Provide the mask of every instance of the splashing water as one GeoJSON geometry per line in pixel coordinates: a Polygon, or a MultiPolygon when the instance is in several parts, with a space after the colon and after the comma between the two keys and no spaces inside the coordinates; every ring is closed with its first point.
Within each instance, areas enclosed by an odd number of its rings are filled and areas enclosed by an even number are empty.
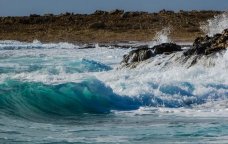
{"type": "Polygon", "coordinates": [[[165,28],[161,30],[162,31],[157,32],[155,38],[156,44],[167,43],[167,42],[171,42],[171,40],[169,36],[171,32],[171,29],[168,27],[165,28]]]}
{"type": "Polygon", "coordinates": [[[211,19],[207,21],[207,23],[201,26],[202,31],[206,34],[210,36],[213,36],[214,34],[221,33],[223,30],[228,28],[228,13],[227,12],[220,15],[214,17],[214,19],[211,19]]]}

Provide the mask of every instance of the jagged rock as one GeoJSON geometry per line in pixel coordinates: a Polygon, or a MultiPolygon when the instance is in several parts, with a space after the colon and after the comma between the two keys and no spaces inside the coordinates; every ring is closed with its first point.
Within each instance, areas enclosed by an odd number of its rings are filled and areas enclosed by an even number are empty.
{"type": "Polygon", "coordinates": [[[148,48],[142,48],[144,49],[139,49],[131,51],[128,55],[124,55],[123,58],[122,64],[123,63],[128,64],[142,61],[146,60],[152,57],[153,56],[153,52],[148,48]]]}
{"type": "Polygon", "coordinates": [[[173,43],[162,43],[162,44],[154,46],[152,49],[154,49],[154,54],[156,55],[157,54],[170,53],[178,51],[181,51],[181,46],[178,45],[173,43]]]}
{"type": "Polygon", "coordinates": [[[196,38],[193,44],[193,47],[185,52],[184,54],[185,56],[196,55],[207,55],[212,53],[222,51],[220,50],[225,50],[228,46],[228,29],[226,29],[221,33],[223,34],[217,34],[212,37],[210,37],[206,35],[205,37],[200,37],[196,38]]]}

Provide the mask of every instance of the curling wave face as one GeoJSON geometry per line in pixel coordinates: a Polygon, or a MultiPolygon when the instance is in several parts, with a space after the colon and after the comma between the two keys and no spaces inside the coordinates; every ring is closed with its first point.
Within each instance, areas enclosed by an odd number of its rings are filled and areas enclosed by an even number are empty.
{"type": "Polygon", "coordinates": [[[81,113],[108,113],[111,109],[124,110],[128,110],[137,109],[140,103],[128,97],[121,97],[113,93],[111,89],[107,87],[99,81],[91,79],[93,80],[87,80],[80,83],[67,83],[55,85],[48,85],[40,83],[15,81],[9,80],[0,85],[0,109],[5,112],[11,114],[27,118],[27,117],[46,116],[54,116],[52,115],[61,116],[70,116],[81,113]]]}

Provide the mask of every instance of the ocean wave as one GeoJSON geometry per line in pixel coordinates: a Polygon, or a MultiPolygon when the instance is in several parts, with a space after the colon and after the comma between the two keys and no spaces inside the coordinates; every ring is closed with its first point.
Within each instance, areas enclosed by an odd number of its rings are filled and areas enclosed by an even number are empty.
{"type": "MultiPolygon", "coordinates": [[[[188,108],[194,106],[208,102],[208,100],[215,100],[227,99],[227,92],[222,95],[216,92],[199,96],[193,95],[194,86],[189,83],[181,83],[174,85],[166,85],[160,86],[151,83],[151,86],[159,91],[159,95],[145,94],[135,97],[123,95],[119,95],[113,92],[113,90],[102,82],[96,79],[89,79],[78,83],[69,82],[67,83],[53,85],[49,84],[44,84],[40,82],[27,82],[12,80],[8,80],[1,84],[0,85],[0,112],[6,114],[17,116],[29,119],[31,118],[63,116],[73,116],[84,113],[99,114],[104,114],[109,113],[113,110],[123,111],[136,110],[142,107],[162,107],[173,108],[184,107],[188,108]]],[[[210,88],[227,90],[228,89],[226,85],[208,85],[210,88]]]]}
{"type": "Polygon", "coordinates": [[[49,85],[41,83],[35,82],[23,82],[19,81],[11,80],[6,81],[0,85],[0,107],[1,111],[9,114],[24,117],[26,118],[40,116],[71,116],[76,114],[85,113],[109,113],[111,109],[122,110],[129,110],[136,109],[140,106],[138,102],[133,99],[129,97],[123,96],[119,96],[113,93],[112,89],[106,86],[101,82],[95,79],[91,79],[77,83],[67,83],[55,85],[49,85]]]}

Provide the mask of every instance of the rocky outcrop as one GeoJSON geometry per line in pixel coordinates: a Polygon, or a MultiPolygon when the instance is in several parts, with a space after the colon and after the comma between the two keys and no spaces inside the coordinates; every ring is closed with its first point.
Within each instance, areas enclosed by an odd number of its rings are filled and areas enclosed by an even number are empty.
{"type": "Polygon", "coordinates": [[[223,12],[215,11],[185,11],[175,12],[163,10],[157,13],[153,13],[137,11],[133,12],[126,12],[118,9],[110,12],[98,10],[90,14],[76,14],[67,12],[58,15],[48,14],[41,15],[33,14],[29,16],[15,17],[0,17],[0,39],[2,40],[11,39],[9,40],[29,41],[31,42],[36,39],[42,42],[55,42],[88,43],[106,43],[122,41],[140,41],[144,42],[153,39],[157,32],[161,30],[165,27],[173,27],[170,36],[173,40],[182,41],[193,41],[196,36],[203,33],[199,28],[201,23],[203,23],[217,15],[221,14],[223,12]]]}
{"type": "Polygon", "coordinates": [[[204,37],[200,37],[196,38],[191,49],[187,50],[184,54],[185,56],[198,55],[206,55],[221,51],[221,50],[225,50],[228,46],[228,29],[225,29],[221,34],[217,34],[211,37],[207,36],[207,35],[204,37]]]}
{"type": "Polygon", "coordinates": [[[138,49],[130,51],[129,54],[123,56],[122,64],[129,66],[130,65],[136,65],[136,63],[144,61],[150,58],[159,54],[169,54],[174,52],[181,51],[181,46],[178,45],[173,43],[162,43],[164,44],[157,45],[152,48],[145,47],[145,48],[138,49]]]}
{"type": "MultiPolygon", "coordinates": [[[[188,64],[185,66],[190,67],[194,65],[202,58],[206,59],[209,58],[213,58],[215,53],[220,52],[227,49],[228,47],[228,29],[226,29],[220,34],[215,34],[214,36],[210,37],[206,35],[207,36],[201,37],[197,37],[194,42],[190,49],[187,50],[182,54],[178,57],[175,59],[182,63],[183,64],[188,64]]],[[[160,54],[170,54],[178,51],[182,51],[182,47],[174,43],[162,43],[162,44],[154,46],[153,48],[148,48],[148,47],[131,51],[128,55],[124,55],[122,63],[125,66],[133,68],[137,66],[138,63],[160,54]]],[[[209,65],[211,65],[210,63],[209,61],[209,65]]]]}

